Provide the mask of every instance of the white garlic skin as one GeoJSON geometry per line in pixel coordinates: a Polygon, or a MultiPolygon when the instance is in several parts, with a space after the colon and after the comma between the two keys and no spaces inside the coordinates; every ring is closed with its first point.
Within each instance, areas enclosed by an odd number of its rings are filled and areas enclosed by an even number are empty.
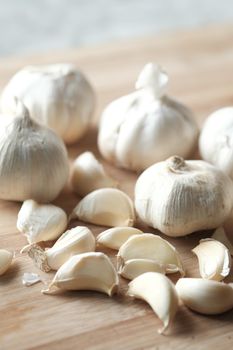
{"type": "Polygon", "coordinates": [[[65,185],[69,174],[69,167],[67,151],[63,142],[51,129],[40,125],[31,119],[27,109],[18,100],[17,105],[16,117],[11,119],[10,123],[2,123],[0,130],[0,198],[6,200],[23,201],[30,198],[42,203],[54,200],[59,194],[65,185]]]}
{"type": "Polygon", "coordinates": [[[160,162],[146,169],[138,178],[135,189],[135,207],[138,215],[142,221],[169,236],[183,236],[199,230],[203,230],[212,229],[220,226],[226,219],[231,211],[233,200],[233,185],[231,179],[217,168],[203,161],[196,160],[188,161],[184,161],[181,157],[174,156],[163,162],[160,162]]]}
{"type": "Polygon", "coordinates": [[[15,96],[22,100],[22,101],[29,110],[32,118],[38,122],[51,128],[68,144],[76,142],[86,132],[91,120],[94,108],[95,100],[93,89],[83,73],[78,70],[74,65],[64,63],[45,66],[29,66],[17,72],[11,79],[3,91],[0,104],[3,113],[10,114],[15,111],[14,100],[15,96]]]}
{"type": "Polygon", "coordinates": [[[136,86],[139,90],[114,101],[107,106],[103,113],[100,124],[98,138],[98,146],[101,153],[104,158],[120,167],[126,168],[131,170],[140,171],[157,162],[164,160],[173,154],[177,154],[185,158],[189,156],[196,146],[198,135],[198,129],[193,119],[192,113],[185,106],[165,95],[164,94],[164,86],[158,81],[163,73],[156,69],[157,65],[148,64],[141,73],[136,86]]]}
{"type": "Polygon", "coordinates": [[[206,120],[202,129],[199,140],[199,146],[201,157],[205,160],[213,164],[227,174],[233,179],[233,107],[226,107],[218,110],[211,114],[206,120]]]}
{"type": "Polygon", "coordinates": [[[12,262],[13,258],[13,253],[9,251],[4,249],[0,249],[0,276],[4,274],[9,268],[12,262]]]}

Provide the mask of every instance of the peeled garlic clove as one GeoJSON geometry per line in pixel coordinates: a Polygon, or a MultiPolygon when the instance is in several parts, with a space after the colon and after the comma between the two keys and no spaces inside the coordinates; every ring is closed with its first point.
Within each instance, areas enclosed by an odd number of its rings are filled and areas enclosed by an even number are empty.
{"type": "Polygon", "coordinates": [[[180,257],[174,246],[173,246],[168,242],[157,235],[146,233],[145,234],[132,236],[121,246],[117,255],[118,263],[120,270],[128,260],[135,259],[146,259],[153,260],[158,263],[165,267],[167,273],[172,273],[179,272],[184,276],[184,271],[180,257]]]}
{"type": "Polygon", "coordinates": [[[233,246],[231,242],[229,240],[227,236],[223,227],[219,227],[219,228],[215,230],[212,236],[212,239],[214,239],[220,242],[225,245],[228,249],[231,255],[233,256],[233,246]]]}
{"type": "Polygon", "coordinates": [[[59,237],[65,229],[67,225],[67,216],[65,212],[60,208],[54,205],[50,204],[39,204],[33,200],[25,200],[18,214],[17,225],[17,229],[21,232],[25,234],[29,243],[36,243],[34,242],[53,240],[59,237]]]}
{"type": "Polygon", "coordinates": [[[6,200],[23,201],[29,199],[33,199],[39,202],[44,203],[54,200],[65,186],[69,173],[69,167],[67,151],[63,142],[52,130],[44,126],[37,124],[31,117],[25,106],[18,100],[16,100],[16,116],[1,116],[0,121],[0,167],[1,171],[0,176],[0,198],[6,200]]]}
{"type": "Polygon", "coordinates": [[[8,251],[9,250],[1,249],[0,250],[0,275],[3,275],[9,268],[12,262],[13,258],[13,253],[8,251]]]}
{"type": "Polygon", "coordinates": [[[34,261],[39,268],[44,271],[47,272],[51,270],[58,270],[68,259],[74,255],[86,252],[90,252],[95,250],[95,238],[90,230],[86,227],[78,226],[74,228],[65,232],[56,242],[52,247],[44,251],[37,245],[32,245],[28,250],[28,254],[34,261]]]}
{"type": "Polygon", "coordinates": [[[93,153],[89,152],[84,152],[74,161],[72,174],[71,178],[71,182],[73,190],[80,196],[84,196],[93,191],[97,189],[102,188],[117,187],[117,182],[107,175],[102,165],[95,157],[93,153]]]}
{"type": "Polygon", "coordinates": [[[202,314],[211,315],[219,314],[227,311],[233,308],[233,284],[227,284],[220,282],[211,280],[207,280],[199,278],[182,278],[177,281],[176,288],[177,292],[180,298],[187,307],[194,311],[198,312],[202,314]]]}
{"type": "Polygon", "coordinates": [[[83,73],[77,69],[73,64],[58,64],[38,66],[29,66],[22,69],[13,76],[3,91],[1,98],[1,110],[6,114],[14,112],[14,96],[18,97],[26,106],[29,110],[32,118],[41,124],[53,129],[66,143],[72,143],[77,141],[87,130],[90,123],[94,108],[95,100],[94,92],[92,87],[83,73]]]}
{"type": "Polygon", "coordinates": [[[139,177],[136,183],[135,190],[135,208],[138,215],[141,220],[148,225],[159,230],[167,235],[176,237],[186,235],[196,231],[212,229],[221,225],[227,218],[231,211],[233,200],[233,187],[231,179],[218,169],[204,161],[198,160],[185,160],[178,156],[174,156],[164,161],[153,165],[144,171],[139,177]]]}
{"type": "Polygon", "coordinates": [[[118,272],[121,276],[127,279],[131,280],[146,272],[156,272],[160,273],[165,274],[166,270],[164,266],[158,263],[153,260],[145,259],[132,259],[127,261],[126,262],[123,266],[122,266],[118,272]]]}
{"type": "Polygon", "coordinates": [[[123,192],[117,189],[107,188],[96,190],[90,193],[82,199],[74,209],[71,215],[71,219],[77,217],[79,220],[90,223],[103,226],[131,226],[134,224],[135,216],[133,204],[130,198],[123,192]]]}
{"type": "Polygon", "coordinates": [[[142,231],[133,227],[115,227],[104,231],[99,234],[96,239],[97,243],[101,245],[105,246],[109,248],[119,250],[122,244],[123,245],[128,239],[128,238],[134,235],[143,233],[142,231]]]}
{"type": "Polygon", "coordinates": [[[163,333],[171,323],[177,311],[178,307],[178,298],[176,290],[172,282],[164,275],[160,273],[154,272],[147,272],[137,277],[129,283],[129,288],[127,294],[133,297],[145,300],[149,304],[153,310],[163,323],[163,328],[158,333],[163,333]]]}
{"type": "Polygon", "coordinates": [[[196,255],[198,257],[200,274],[202,278],[206,279],[210,279],[220,281],[226,277],[230,273],[231,263],[231,257],[228,249],[220,242],[213,239],[204,239],[200,241],[199,245],[192,250],[196,255]]]}
{"type": "Polygon", "coordinates": [[[105,293],[110,296],[117,292],[119,280],[115,269],[109,258],[105,254],[101,253],[96,253],[92,252],[90,253],[86,253],[75,255],[73,256],[60,267],[51,283],[50,284],[47,290],[41,291],[46,294],[51,294],[55,289],[70,290],[92,290],[101,292],[105,293]]]}

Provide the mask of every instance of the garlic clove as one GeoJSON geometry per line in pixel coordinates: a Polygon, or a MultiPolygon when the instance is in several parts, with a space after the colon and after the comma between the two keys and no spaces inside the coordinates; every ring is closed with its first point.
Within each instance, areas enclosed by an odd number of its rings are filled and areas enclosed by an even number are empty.
{"type": "Polygon", "coordinates": [[[9,251],[4,249],[0,249],[0,275],[3,275],[9,268],[12,262],[13,258],[13,253],[9,251]]]}
{"type": "Polygon", "coordinates": [[[202,278],[220,281],[226,277],[230,273],[231,263],[231,257],[228,249],[220,242],[213,239],[204,239],[200,241],[199,245],[195,247],[192,251],[197,256],[199,263],[200,274],[202,278]]]}
{"type": "Polygon", "coordinates": [[[226,283],[211,280],[207,280],[199,278],[182,278],[177,281],[176,288],[177,292],[180,298],[185,305],[192,310],[198,312],[202,314],[211,315],[219,314],[227,311],[233,308],[233,284],[224,284],[226,283]]]}
{"type": "Polygon", "coordinates": [[[21,232],[25,234],[29,243],[36,243],[34,242],[53,240],[59,237],[65,229],[67,225],[67,216],[65,212],[60,208],[54,205],[50,204],[40,204],[35,201],[31,199],[24,202],[18,214],[17,225],[17,229],[21,232]]]}
{"type": "Polygon", "coordinates": [[[143,233],[142,231],[136,228],[132,227],[115,227],[104,231],[99,234],[96,239],[98,245],[99,244],[105,246],[109,248],[119,250],[122,244],[123,245],[128,239],[128,238],[134,235],[143,233]]]}
{"type": "Polygon", "coordinates": [[[73,256],[60,267],[56,274],[54,278],[46,290],[41,290],[45,294],[51,294],[54,290],[58,289],[67,290],[92,290],[101,292],[106,294],[110,296],[117,292],[119,282],[117,274],[115,269],[109,258],[105,254],[97,252],[91,252],[87,253],[79,254],[73,256]]]}
{"type": "Polygon", "coordinates": [[[178,296],[175,287],[171,281],[164,275],[160,273],[154,272],[147,272],[137,277],[129,283],[129,288],[127,294],[133,297],[141,299],[146,301],[150,305],[153,310],[163,323],[163,328],[158,333],[163,333],[171,323],[174,318],[178,308],[178,296]]]}
{"type": "Polygon", "coordinates": [[[117,182],[107,175],[102,165],[95,157],[93,153],[89,152],[84,152],[74,160],[73,169],[71,179],[71,184],[74,191],[79,195],[84,196],[93,191],[100,188],[104,188],[117,187],[117,182]]]}
{"type": "Polygon", "coordinates": [[[76,217],[80,220],[85,222],[103,226],[132,226],[135,220],[135,216],[133,204],[131,199],[123,192],[117,189],[109,188],[105,188],[96,190],[90,193],[82,199],[74,209],[71,215],[71,219],[76,217]]]}
{"type": "Polygon", "coordinates": [[[166,273],[174,273],[179,272],[184,276],[184,269],[179,255],[175,247],[173,246],[167,241],[163,239],[160,236],[152,234],[146,233],[145,234],[132,236],[121,246],[117,255],[118,268],[121,270],[127,261],[133,259],[146,259],[153,260],[159,264],[165,267],[166,273]]]}
{"type": "Polygon", "coordinates": [[[233,256],[233,246],[229,239],[228,238],[223,227],[219,227],[219,228],[215,230],[211,238],[216,240],[220,242],[225,245],[228,249],[231,255],[233,256]]]}
{"type": "Polygon", "coordinates": [[[166,270],[164,266],[158,263],[153,260],[147,259],[132,259],[127,261],[126,262],[123,266],[122,266],[118,272],[121,276],[127,279],[132,280],[139,276],[140,275],[147,272],[156,272],[160,273],[165,274],[166,270]]]}
{"type": "Polygon", "coordinates": [[[95,251],[95,238],[91,231],[86,227],[78,226],[65,232],[56,242],[52,247],[44,251],[40,246],[35,244],[31,245],[28,249],[28,255],[33,259],[35,263],[42,271],[47,272],[51,270],[58,270],[68,259],[74,255],[79,254],[86,252],[90,252],[95,251]]]}

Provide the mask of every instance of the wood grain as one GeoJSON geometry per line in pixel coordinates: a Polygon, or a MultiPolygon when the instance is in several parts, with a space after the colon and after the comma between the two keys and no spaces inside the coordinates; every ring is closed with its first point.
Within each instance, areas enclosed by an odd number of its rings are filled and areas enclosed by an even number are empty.
{"type": "MultiPolygon", "coordinates": [[[[22,285],[21,280],[23,272],[39,272],[27,257],[19,255],[19,250],[26,242],[24,237],[16,230],[16,217],[21,204],[0,201],[0,247],[16,250],[16,259],[9,271],[0,280],[0,349],[7,349],[155,349],[209,349],[214,347],[218,349],[232,348],[233,343],[232,326],[233,316],[232,311],[217,317],[207,317],[196,314],[181,306],[173,326],[164,337],[156,333],[161,323],[147,305],[141,301],[134,301],[124,295],[127,285],[123,280],[120,293],[112,299],[99,293],[81,292],[72,292],[51,296],[45,296],[40,293],[42,285],[38,284],[28,288],[22,285]]],[[[12,74],[25,65],[58,62],[73,62],[86,72],[97,91],[98,101],[95,124],[83,140],[68,150],[71,159],[85,150],[91,150],[99,157],[96,147],[96,123],[103,108],[109,101],[132,90],[137,74],[147,61],[157,61],[163,64],[170,76],[169,92],[192,108],[200,126],[209,113],[222,106],[233,104],[233,26],[221,26],[186,32],[170,33],[157,36],[97,47],[24,57],[10,58],[0,60],[0,87],[4,86],[12,74]]],[[[198,241],[200,237],[206,237],[209,233],[199,233],[180,239],[169,239],[178,249],[186,267],[187,275],[198,276],[197,262],[190,250],[198,241]]],[[[136,175],[132,173],[114,168],[104,162],[108,171],[119,181],[121,188],[132,196],[136,175]]],[[[69,213],[79,199],[72,194],[68,186],[55,202],[69,213]]],[[[95,234],[101,232],[102,228],[90,226],[95,234]]],[[[41,275],[47,280],[53,277],[52,273],[41,275]]],[[[148,232],[155,232],[150,228],[138,225],[148,232]]],[[[114,261],[114,251],[107,251],[114,261]]],[[[175,282],[180,276],[176,275],[171,277],[175,282]]],[[[233,281],[232,273],[227,280],[233,281]]],[[[77,220],[70,227],[77,225],[77,220]]]]}

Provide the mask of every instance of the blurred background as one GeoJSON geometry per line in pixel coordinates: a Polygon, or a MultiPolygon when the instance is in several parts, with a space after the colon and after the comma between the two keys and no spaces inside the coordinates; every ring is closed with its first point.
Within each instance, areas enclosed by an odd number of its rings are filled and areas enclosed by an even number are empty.
{"type": "Polygon", "coordinates": [[[103,0],[41,0],[37,1],[27,0],[0,0],[0,21],[1,25],[0,46],[0,56],[35,53],[85,46],[102,43],[112,42],[117,40],[156,34],[163,31],[172,31],[178,29],[192,28],[225,22],[231,22],[233,18],[233,0],[227,0],[103,0]]]}

